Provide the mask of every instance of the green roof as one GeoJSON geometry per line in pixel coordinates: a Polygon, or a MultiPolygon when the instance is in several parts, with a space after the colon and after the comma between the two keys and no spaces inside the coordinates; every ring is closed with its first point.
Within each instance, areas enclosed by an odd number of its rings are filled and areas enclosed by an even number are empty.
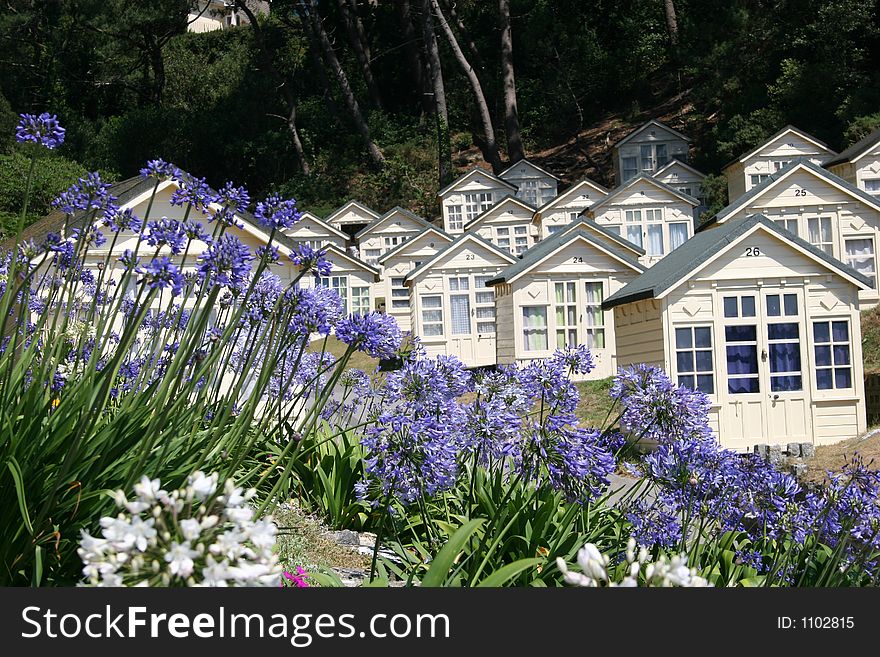
{"type": "MultiPolygon", "coordinates": [[[[645,271],[645,267],[629,254],[622,250],[603,242],[585,231],[578,230],[581,226],[593,229],[618,241],[627,242],[613,233],[599,226],[587,218],[573,223],[563,231],[539,242],[534,246],[527,250],[520,260],[503,271],[495,278],[487,282],[487,286],[506,282],[528,270],[541,260],[559,248],[578,237],[582,237],[599,248],[614,255],[637,271],[645,271]]],[[[632,247],[643,254],[645,252],[632,244],[632,247]]]]}
{"type": "Polygon", "coordinates": [[[872,286],[871,281],[862,274],[832,257],[816,247],[779,226],[763,215],[755,214],[747,217],[730,220],[713,229],[700,232],[663,258],[642,274],[604,301],[603,308],[608,309],[627,303],[654,298],[684,280],[688,275],[758,224],[787,241],[805,250],[832,269],[860,282],[867,288],[872,286]]]}
{"type": "Polygon", "coordinates": [[[699,231],[711,224],[717,223],[736,212],[762,193],[776,182],[784,177],[795,168],[801,165],[827,180],[845,188],[848,192],[866,202],[876,209],[880,210],[880,200],[857,188],[848,182],[806,158],[795,158],[781,169],[730,203],[724,208],[697,227],[699,231]]]}

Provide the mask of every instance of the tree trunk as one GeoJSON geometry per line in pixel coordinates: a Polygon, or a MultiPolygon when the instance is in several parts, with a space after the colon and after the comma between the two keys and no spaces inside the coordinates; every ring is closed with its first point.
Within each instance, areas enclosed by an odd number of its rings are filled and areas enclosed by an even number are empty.
{"type": "Polygon", "coordinates": [[[422,17],[423,39],[428,72],[432,87],[433,107],[436,122],[438,151],[439,188],[445,187],[453,178],[450,130],[448,122],[448,111],[445,94],[445,88],[437,40],[434,31],[430,0],[422,0],[422,17]]]}
{"type": "Polygon", "coordinates": [[[470,54],[471,60],[478,70],[483,71],[485,66],[473,39],[456,9],[455,3],[448,0],[441,0],[441,5],[458,30],[470,54]]]}
{"type": "Polygon", "coordinates": [[[378,109],[382,108],[381,96],[371,68],[371,55],[363,25],[356,11],[356,6],[351,6],[348,0],[336,0],[344,22],[349,42],[353,49],[361,69],[372,104],[378,109]]]}
{"type": "Polygon", "coordinates": [[[269,73],[278,81],[280,90],[288,109],[288,116],[285,122],[290,134],[291,141],[301,172],[305,175],[310,175],[311,171],[296,124],[296,101],[288,80],[279,71],[275,65],[272,53],[264,41],[262,30],[257,19],[244,0],[236,0],[236,4],[247,16],[261,52],[269,73]]]}
{"type": "Polygon", "coordinates": [[[486,160],[492,166],[493,172],[498,173],[502,170],[499,154],[490,112],[478,77],[462,51],[451,27],[445,18],[437,0],[429,0],[440,25],[457,61],[468,79],[478,108],[483,129],[485,133],[485,148],[481,149],[486,160]]]}
{"type": "Polygon", "coordinates": [[[417,45],[418,40],[412,17],[411,7],[409,0],[396,0],[395,4],[403,37],[403,48],[414,87],[419,94],[419,101],[422,107],[423,114],[428,115],[434,113],[434,106],[429,76],[424,75],[427,65],[423,63],[423,58],[417,45]]]}
{"type": "Polygon", "coordinates": [[[379,148],[371,138],[369,128],[350,85],[346,74],[340,63],[330,42],[317,9],[315,0],[301,0],[302,18],[305,29],[313,45],[322,55],[325,66],[330,70],[339,85],[346,108],[357,129],[374,164],[379,167],[384,166],[385,162],[384,156],[379,148]]]}
{"type": "Polygon", "coordinates": [[[512,28],[511,30],[509,0],[499,0],[499,6],[501,21],[501,59],[505,114],[505,130],[507,138],[508,156],[510,162],[514,163],[524,158],[517,108],[516,92],[513,59],[512,28]]]}
{"type": "Polygon", "coordinates": [[[677,49],[679,41],[677,19],[674,0],[664,0],[666,22],[670,40],[673,49],[677,49]]]}

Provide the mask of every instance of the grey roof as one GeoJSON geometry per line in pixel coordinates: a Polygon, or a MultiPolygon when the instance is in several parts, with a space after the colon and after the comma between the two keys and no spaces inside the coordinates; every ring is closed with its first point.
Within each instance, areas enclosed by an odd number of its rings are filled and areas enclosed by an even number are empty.
{"type": "Polygon", "coordinates": [[[437,192],[437,196],[441,197],[460,182],[464,178],[476,172],[485,176],[497,182],[514,190],[518,190],[518,187],[507,181],[500,178],[490,171],[485,170],[480,167],[472,167],[472,168],[454,180],[445,187],[437,192]]]}
{"type": "Polygon", "coordinates": [[[634,269],[641,272],[645,271],[645,267],[629,254],[596,238],[586,231],[576,230],[582,226],[586,226],[606,235],[618,237],[586,218],[573,223],[563,231],[540,242],[526,251],[520,260],[503,271],[495,278],[487,281],[487,285],[491,285],[506,282],[526,271],[558,248],[577,238],[582,237],[604,251],[608,252],[629,265],[634,269]]]}
{"type": "Polygon", "coordinates": [[[692,141],[689,137],[658,120],[654,119],[649,120],[622,138],[612,145],[612,148],[617,148],[624,143],[628,141],[644,129],[653,124],[671,132],[672,133],[687,142],[692,141]]]}
{"type": "Polygon", "coordinates": [[[747,206],[749,202],[762,193],[780,179],[784,177],[795,168],[801,165],[830,181],[843,187],[853,195],[858,197],[876,209],[880,210],[880,200],[861,190],[839,177],[808,159],[802,157],[795,159],[760,183],[736,199],[700,225],[697,230],[701,230],[712,224],[717,223],[729,216],[741,208],[747,206]]]}
{"type": "Polygon", "coordinates": [[[342,256],[374,274],[376,276],[380,276],[380,270],[366,262],[342,249],[339,248],[332,244],[328,244],[322,249],[329,253],[335,253],[342,256]]]}
{"type": "Polygon", "coordinates": [[[556,235],[554,237],[564,234],[576,229],[582,222],[590,228],[615,242],[625,249],[636,253],[641,256],[647,254],[643,248],[624,238],[620,235],[600,225],[593,219],[587,217],[582,214],[579,219],[572,222],[556,235]]]}
{"type": "Polygon", "coordinates": [[[391,215],[396,212],[403,214],[415,222],[425,227],[431,227],[434,225],[423,218],[406,209],[399,206],[396,206],[371,222],[365,227],[357,233],[355,234],[354,238],[358,239],[365,234],[371,232],[374,228],[391,215]]]}
{"type": "Polygon", "coordinates": [[[380,264],[410,245],[415,240],[430,232],[436,232],[441,236],[447,238],[450,242],[454,239],[448,233],[436,226],[429,226],[401,243],[381,256],[378,260],[380,264]]]}
{"type": "Polygon", "coordinates": [[[788,131],[793,131],[823,147],[832,153],[836,152],[829,145],[798,128],[792,125],[788,124],[778,131],[745,153],[732,160],[723,166],[721,170],[723,171],[733,165],[746,159],[774,140],[788,131]]]}
{"type": "Polygon", "coordinates": [[[587,212],[592,212],[598,207],[612,202],[615,197],[623,192],[636,183],[643,180],[661,188],[673,195],[682,199],[696,207],[700,205],[700,201],[694,197],[684,193],[648,175],[642,173],[628,180],[621,185],[609,192],[607,196],[599,200],[587,209],[587,212]]]}
{"type": "Polygon", "coordinates": [[[497,210],[502,203],[511,200],[531,211],[533,217],[537,209],[536,207],[524,200],[512,194],[506,194],[489,208],[475,217],[464,226],[464,230],[467,231],[473,226],[482,221],[485,216],[497,210]]]}
{"type": "Polygon", "coordinates": [[[526,163],[544,174],[560,182],[561,179],[548,171],[539,166],[527,158],[522,159],[514,162],[506,169],[499,174],[499,177],[506,180],[504,176],[512,170],[516,166],[522,163],[526,163]]]}
{"type": "Polygon", "coordinates": [[[604,301],[603,308],[608,309],[627,303],[653,298],[682,281],[692,272],[756,225],[760,224],[786,241],[790,242],[807,251],[830,268],[862,283],[866,288],[871,286],[870,280],[860,273],[807,242],[784,229],[763,215],[757,214],[731,220],[711,230],[700,232],[663,258],[642,274],[604,301]]]}
{"type": "Polygon", "coordinates": [[[489,241],[474,233],[463,233],[452,242],[437,252],[434,256],[411,271],[406,275],[405,280],[410,280],[427,268],[435,261],[442,256],[448,251],[454,248],[467,239],[472,239],[500,255],[506,259],[515,261],[517,257],[501,249],[489,241]]]}
{"type": "Polygon", "coordinates": [[[875,145],[880,142],[880,128],[877,128],[869,134],[856,142],[844,150],[836,157],[823,163],[824,168],[847,162],[856,160],[868,150],[875,145]]]}
{"type": "Polygon", "coordinates": [[[537,212],[541,213],[547,208],[557,202],[576,188],[580,184],[585,183],[599,190],[606,195],[610,192],[608,189],[598,183],[587,178],[582,178],[574,183],[538,208],[537,207],[537,212]]]}
{"type": "Polygon", "coordinates": [[[699,176],[706,179],[706,175],[678,157],[673,157],[661,168],[651,174],[651,177],[655,178],[674,165],[679,165],[699,176]]]}

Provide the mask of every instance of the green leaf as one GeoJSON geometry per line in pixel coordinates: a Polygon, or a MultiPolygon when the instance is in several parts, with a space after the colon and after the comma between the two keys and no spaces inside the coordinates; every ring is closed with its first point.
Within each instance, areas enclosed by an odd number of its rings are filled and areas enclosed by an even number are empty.
{"type": "Polygon", "coordinates": [[[505,565],[482,580],[475,586],[480,587],[502,587],[508,582],[516,577],[523,572],[544,562],[544,560],[539,558],[528,558],[519,560],[510,564],[505,565]]]}
{"type": "Polygon", "coordinates": [[[34,532],[27,507],[25,496],[25,489],[22,475],[20,467],[18,463],[14,457],[10,456],[7,461],[7,466],[11,473],[14,480],[15,488],[21,515],[24,523],[27,528],[32,537],[34,532]]]}
{"type": "Polygon", "coordinates": [[[456,530],[434,559],[427,573],[421,581],[422,587],[437,587],[443,585],[452,566],[456,556],[463,548],[472,535],[480,528],[484,521],[483,519],[476,519],[470,521],[456,530]]]}

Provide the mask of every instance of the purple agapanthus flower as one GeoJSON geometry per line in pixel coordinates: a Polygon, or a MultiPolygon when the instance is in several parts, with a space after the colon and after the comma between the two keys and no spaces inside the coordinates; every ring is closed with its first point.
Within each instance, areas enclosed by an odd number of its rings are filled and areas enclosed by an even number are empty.
{"type": "Polygon", "coordinates": [[[103,222],[111,231],[115,232],[128,231],[139,232],[143,225],[141,218],[134,214],[131,208],[123,210],[116,206],[112,205],[106,209],[102,217],[103,222]]]}
{"type": "Polygon", "coordinates": [[[100,175],[96,172],[92,172],[79,180],[51,203],[53,207],[72,216],[78,211],[97,210],[107,210],[117,199],[109,193],[110,185],[102,181],[100,175]]]}
{"type": "Polygon", "coordinates": [[[283,199],[279,194],[273,194],[264,200],[257,203],[254,213],[260,224],[268,228],[276,230],[282,230],[290,228],[299,220],[301,216],[300,212],[296,208],[296,201],[292,199],[283,199]]]}
{"type": "Polygon", "coordinates": [[[165,246],[169,247],[173,254],[181,254],[186,247],[188,243],[187,231],[185,225],[181,222],[175,219],[170,219],[165,216],[160,219],[148,221],[146,225],[146,229],[147,233],[145,237],[147,244],[159,248],[165,246]]]}
{"type": "Polygon", "coordinates": [[[354,314],[340,321],[336,328],[336,336],[343,342],[375,358],[384,359],[392,358],[399,348],[402,340],[402,333],[395,318],[388,314],[372,312],[364,314],[354,314]]]}
{"type": "Polygon", "coordinates": [[[252,256],[249,249],[234,235],[227,233],[211,244],[199,257],[199,274],[203,280],[211,279],[214,283],[235,289],[241,289],[247,282],[251,267],[252,256]]]}
{"type": "Polygon", "coordinates": [[[313,249],[310,245],[303,243],[290,253],[290,259],[300,270],[313,273],[317,276],[329,276],[332,271],[332,263],[325,257],[326,253],[326,249],[313,249]]]}
{"type": "Polygon", "coordinates": [[[160,158],[146,162],[146,166],[140,169],[140,173],[144,178],[153,177],[162,180],[166,180],[174,178],[179,178],[181,174],[180,170],[174,165],[160,158]]]}
{"type": "Polygon", "coordinates": [[[16,128],[15,140],[20,143],[32,142],[43,146],[48,149],[54,149],[63,144],[65,137],[65,129],[60,126],[56,116],[44,112],[39,115],[29,114],[20,114],[20,120],[16,128]]]}
{"type": "Polygon", "coordinates": [[[167,256],[160,256],[155,258],[147,265],[140,268],[139,271],[144,277],[146,284],[152,289],[164,290],[166,288],[170,288],[173,295],[176,296],[181,293],[185,284],[185,280],[178,267],[172,263],[167,256]]]}

